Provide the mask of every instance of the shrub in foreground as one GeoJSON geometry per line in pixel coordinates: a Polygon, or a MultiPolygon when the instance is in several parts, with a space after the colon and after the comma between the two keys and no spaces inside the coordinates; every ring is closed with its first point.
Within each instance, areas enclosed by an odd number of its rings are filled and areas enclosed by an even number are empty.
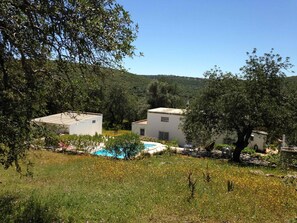
{"type": "Polygon", "coordinates": [[[110,138],[106,143],[106,149],[113,153],[116,159],[120,154],[124,154],[124,159],[130,159],[136,155],[141,151],[144,150],[144,145],[141,141],[140,138],[137,134],[131,133],[127,133],[129,134],[125,134],[117,136],[113,138],[110,138]]]}

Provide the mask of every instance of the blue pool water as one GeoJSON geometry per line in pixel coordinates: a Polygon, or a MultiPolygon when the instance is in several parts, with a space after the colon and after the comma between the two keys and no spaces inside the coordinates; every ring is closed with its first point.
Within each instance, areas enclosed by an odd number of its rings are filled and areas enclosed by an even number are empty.
{"type": "Polygon", "coordinates": [[[144,143],[145,149],[146,150],[151,148],[155,146],[156,146],[156,144],[150,143],[144,143]]]}
{"type": "MultiPolygon", "coordinates": [[[[115,157],[115,154],[107,150],[103,149],[97,151],[93,154],[100,156],[115,157]]],[[[124,158],[124,154],[119,154],[118,153],[117,158],[122,159],[124,158]]]]}
{"type": "MultiPolygon", "coordinates": [[[[103,149],[97,151],[93,154],[95,155],[104,156],[111,157],[115,157],[116,154],[107,150],[103,149]]],[[[150,143],[144,143],[145,150],[147,150],[155,146],[156,146],[156,144],[150,143]]],[[[117,158],[122,159],[124,159],[124,154],[120,153],[122,154],[118,154],[117,157],[117,158]]]]}

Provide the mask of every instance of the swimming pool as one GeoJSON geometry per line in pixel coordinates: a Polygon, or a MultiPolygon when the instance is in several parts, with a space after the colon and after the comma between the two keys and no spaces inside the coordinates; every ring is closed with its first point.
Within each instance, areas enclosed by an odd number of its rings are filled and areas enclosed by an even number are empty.
{"type": "MultiPolygon", "coordinates": [[[[115,153],[107,150],[103,148],[104,149],[101,149],[93,153],[94,155],[103,156],[112,157],[116,157],[120,159],[124,159],[124,154],[122,153],[116,155],[115,153]]],[[[157,144],[152,143],[148,143],[144,142],[144,145],[145,149],[143,150],[148,150],[157,146],[157,144]]]]}
{"type": "Polygon", "coordinates": [[[156,146],[157,146],[157,144],[151,143],[144,143],[145,149],[145,150],[150,149],[156,146]]]}

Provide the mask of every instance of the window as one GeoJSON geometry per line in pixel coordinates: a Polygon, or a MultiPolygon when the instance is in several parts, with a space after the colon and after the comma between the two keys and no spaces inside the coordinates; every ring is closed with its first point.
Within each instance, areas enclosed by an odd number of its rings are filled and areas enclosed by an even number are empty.
{"type": "Polygon", "coordinates": [[[159,131],[159,140],[167,140],[168,142],[169,138],[169,132],[163,132],[159,131]]]}
{"type": "Polygon", "coordinates": [[[169,122],[169,117],[161,117],[161,122],[169,122]]]}
{"type": "Polygon", "coordinates": [[[140,131],[140,135],[143,136],[145,135],[145,129],[141,128],[140,131]]]}
{"type": "Polygon", "coordinates": [[[92,120],[93,125],[95,122],[96,124],[96,120],[92,120]]]}

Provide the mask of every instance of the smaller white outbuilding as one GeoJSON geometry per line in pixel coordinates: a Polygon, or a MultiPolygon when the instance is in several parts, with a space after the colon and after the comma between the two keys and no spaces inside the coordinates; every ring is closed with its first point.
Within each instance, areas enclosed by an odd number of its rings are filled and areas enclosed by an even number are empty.
{"type": "Polygon", "coordinates": [[[67,112],[63,113],[60,113],[34,119],[31,121],[37,124],[40,124],[51,127],[58,133],[68,134],[73,135],[73,134],[80,135],[89,135],[102,134],[102,125],[103,115],[98,113],[92,113],[84,112],[80,113],[72,112],[67,112]]]}

